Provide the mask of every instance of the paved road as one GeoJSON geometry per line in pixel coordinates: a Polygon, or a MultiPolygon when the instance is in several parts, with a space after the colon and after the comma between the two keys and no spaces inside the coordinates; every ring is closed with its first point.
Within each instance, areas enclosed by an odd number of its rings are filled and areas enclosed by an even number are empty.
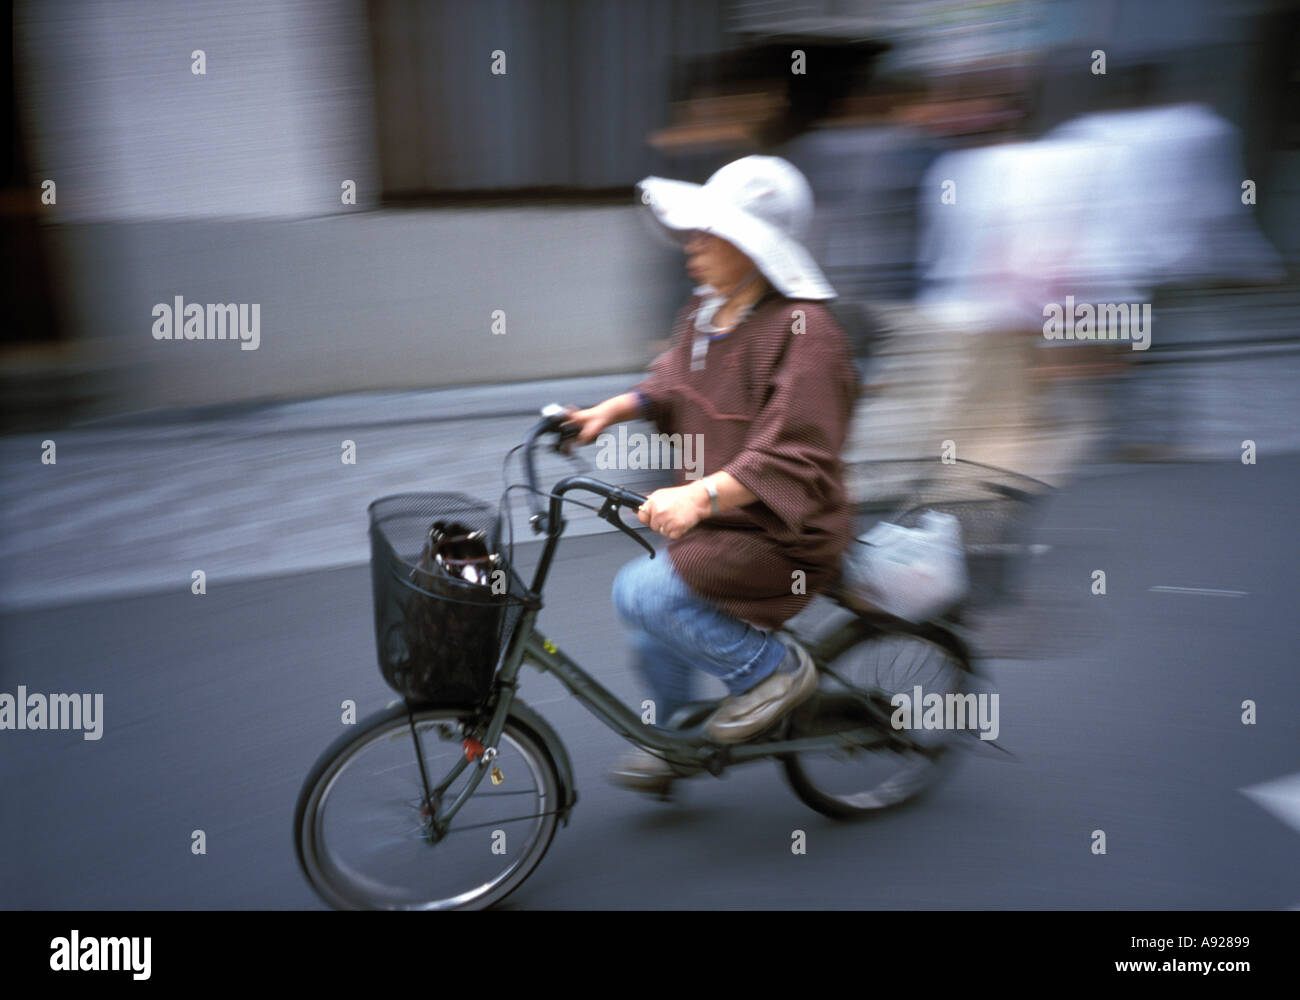
{"type": "MultiPolygon", "coordinates": [[[[1284,908],[1300,905],[1300,831],[1281,819],[1288,799],[1242,792],[1300,771],[1296,718],[1300,687],[1291,632],[1297,577],[1292,516],[1300,459],[1260,464],[1140,467],[1075,483],[1048,509],[1038,540],[1050,546],[1024,577],[1024,603],[985,623],[980,638],[1001,698],[1002,741],[1018,760],[972,754],[934,797],[869,823],[837,824],[807,809],[787,790],[770,762],[692,783],[679,805],[667,806],[607,786],[600,773],[621,743],[546,677],[529,673],[521,691],[562,733],[575,764],[581,801],[536,874],[508,902],[517,908],[1038,908],[1284,908]],[[1100,567],[1109,575],[1106,597],[1089,594],[1090,573],[1100,567]],[[1240,723],[1245,698],[1258,704],[1258,725],[1240,723]],[[807,832],[807,855],[789,852],[794,829],[807,832]],[[1092,830],[1107,834],[1107,855],[1090,853],[1092,830]],[[1239,597],[1150,587],[1243,592],[1239,597]]],[[[99,742],[68,732],[0,732],[0,905],[7,907],[311,908],[319,905],[295,867],[289,826],[298,785],[317,753],[339,732],[339,703],[354,698],[364,714],[391,699],[374,668],[367,570],[353,566],[216,586],[201,598],[184,591],[97,601],[0,617],[0,691],[103,692],[105,727],[99,742]],[[194,829],[207,833],[207,855],[189,850],[194,829]]],[[[616,568],[639,551],[624,538],[576,537],[562,555],[542,627],[623,698],[639,696],[607,594],[616,568]]]]}

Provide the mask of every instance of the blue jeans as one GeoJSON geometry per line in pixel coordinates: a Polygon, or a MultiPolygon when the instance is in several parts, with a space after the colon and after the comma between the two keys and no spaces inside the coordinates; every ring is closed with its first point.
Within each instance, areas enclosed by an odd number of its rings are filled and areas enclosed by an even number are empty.
{"type": "Polygon", "coordinates": [[[619,616],[631,627],[637,668],[653,694],[656,724],[665,725],[675,709],[695,699],[696,670],[702,670],[719,677],[733,696],[747,691],[775,672],[788,650],[774,635],[731,616],[691,591],[678,575],[666,550],[660,550],[653,560],[647,554],[623,566],[614,580],[612,599],[619,616]]]}

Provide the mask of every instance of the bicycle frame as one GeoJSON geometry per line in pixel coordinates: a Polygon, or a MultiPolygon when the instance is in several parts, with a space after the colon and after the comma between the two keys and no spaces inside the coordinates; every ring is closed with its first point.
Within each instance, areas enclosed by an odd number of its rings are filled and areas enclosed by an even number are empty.
{"type": "MultiPolygon", "coordinates": [[[[604,724],[632,742],[659,754],[671,763],[690,771],[703,770],[718,776],[729,766],[769,757],[800,752],[877,748],[889,743],[919,751],[904,735],[894,733],[885,714],[877,725],[820,736],[774,738],[731,745],[714,743],[705,733],[703,725],[675,732],[645,724],[619,699],[550,640],[534,629],[536,610],[528,610],[516,631],[516,639],[496,680],[493,694],[484,710],[492,712],[480,741],[486,749],[495,747],[514,703],[518,676],[524,662],[556,676],[568,691],[604,724]]],[[[452,803],[432,818],[439,824],[448,822],[468,799],[488,771],[491,760],[485,752],[476,773],[452,803]]],[[[450,786],[470,763],[468,757],[461,759],[432,792],[437,793],[450,786]]],[[[820,647],[823,643],[807,648],[820,668],[826,662],[820,647]]],[[[422,758],[416,738],[417,755],[422,758]]]]}
{"type": "MultiPolygon", "coordinates": [[[[889,744],[902,751],[929,752],[892,727],[887,714],[868,702],[863,707],[875,724],[816,736],[786,737],[792,716],[783,721],[773,738],[734,744],[718,744],[709,738],[701,725],[679,731],[667,730],[643,723],[624,703],[535,627],[541,601],[524,611],[494,683],[493,692],[480,712],[489,717],[479,742],[486,748],[495,748],[513,706],[523,663],[553,674],[573,696],[607,726],[630,741],[660,755],[686,771],[706,771],[718,777],[728,766],[799,752],[881,748],[889,744]]],[[[842,625],[817,642],[808,644],[794,629],[779,629],[800,639],[821,671],[848,637],[855,642],[890,630],[858,617],[842,625]]],[[[485,751],[475,774],[451,804],[432,817],[435,825],[446,825],[468,799],[489,769],[491,755],[485,751]]],[[[538,595],[564,525],[556,519],[537,569],[531,594],[538,595]]],[[[433,791],[441,794],[470,764],[468,756],[462,759],[433,791]]],[[[945,633],[965,656],[965,646],[950,633],[945,633]]],[[[568,807],[558,810],[567,816],[568,807]]]]}

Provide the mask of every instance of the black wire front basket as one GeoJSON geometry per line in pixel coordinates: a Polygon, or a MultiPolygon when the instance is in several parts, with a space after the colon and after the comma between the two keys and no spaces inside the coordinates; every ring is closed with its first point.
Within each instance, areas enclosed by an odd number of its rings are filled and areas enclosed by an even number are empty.
{"type": "Polygon", "coordinates": [[[484,699],[527,603],[525,586],[514,571],[505,553],[499,553],[484,582],[473,582],[420,562],[425,543],[434,522],[457,523],[494,541],[498,538],[498,517],[495,508],[461,493],[401,493],[378,499],[369,505],[372,582],[378,662],[385,682],[409,700],[424,702],[478,702],[484,699]]]}
{"type": "Polygon", "coordinates": [[[1055,488],[1029,476],[981,463],[959,460],[947,464],[936,458],[855,462],[846,467],[846,486],[856,502],[859,534],[876,521],[886,521],[914,529],[928,510],[949,514],[958,520],[970,584],[969,594],[962,607],[982,610],[1011,597],[1015,573],[1030,554],[1033,525],[1041,503],[1055,488]]]}

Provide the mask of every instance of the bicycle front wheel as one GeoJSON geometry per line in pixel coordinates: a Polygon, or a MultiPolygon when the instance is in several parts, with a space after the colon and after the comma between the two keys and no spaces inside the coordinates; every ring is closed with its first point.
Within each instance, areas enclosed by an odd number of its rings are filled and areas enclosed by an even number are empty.
{"type": "Polygon", "coordinates": [[[468,765],[436,802],[428,803],[416,750],[417,744],[430,788],[438,786],[463,758],[461,723],[472,715],[464,708],[438,707],[414,710],[413,725],[404,710],[390,713],[325,752],[305,781],[295,815],[295,841],[301,868],[318,894],[330,905],[342,909],[483,909],[501,901],[530,875],[548,849],[556,828],[560,796],[556,766],[543,740],[513,717],[507,719],[492,766],[494,777],[485,777],[443,831],[434,829],[433,815],[453,801],[479,765],[468,765]]]}

